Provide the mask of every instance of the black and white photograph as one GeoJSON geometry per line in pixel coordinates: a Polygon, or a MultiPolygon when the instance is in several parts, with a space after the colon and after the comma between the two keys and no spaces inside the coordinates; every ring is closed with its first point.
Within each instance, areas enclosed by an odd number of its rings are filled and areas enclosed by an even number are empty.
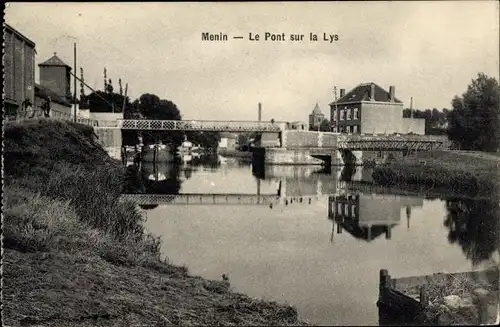
{"type": "Polygon", "coordinates": [[[88,2],[8,2],[4,4],[2,122],[2,326],[64,327],[117,326],[374,326],[499,325],[500,312],[500,3],[492,0],[452,1],[88,2]]]}

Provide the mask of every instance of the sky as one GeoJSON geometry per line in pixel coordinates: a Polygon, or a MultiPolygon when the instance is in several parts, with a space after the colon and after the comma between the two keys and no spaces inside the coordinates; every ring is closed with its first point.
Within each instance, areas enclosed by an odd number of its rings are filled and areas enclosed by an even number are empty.
{"type": "Polygon", "coordinates": [[[85,81],[95,89],[103,89],[103,74],[104,66],[117,91],[119,78],[128,85],[128,94],[132,100],[144,93],[152,93],[176,103],[184,119],[225,120],[257,120],[258,102],[262,103],[262,120],[306,121],[317,101],[323,113],[329,115],[329,105],[334,99],[334,87],[348,91],[360,83],[375,82],[388,91],[390,84],[395,86],[396,95],[408,108],[412,96],[414,109],[450,108],[453,96],[462,94],[480,71],[499,79],[499,5],[497,1],[459,1],[357,2],[182,3],[8,3],[5,12],[5,21],[37,44],[36,64],[49,59],[55,52],[68,65],[73,66],[73,43],[77,42],[77,67],[83,67],[85,81]],[[202,40],[203,32],[228,35],[228,41],[220,42],[202,40]],[[265,32],[280,34],[285,33],[286,41],[263,41],[265,32]],[[337,42],[323,41],[323,33],[339,36],[337,42]],[[291,34],[304,34],[304,41],[289,41],[291,34]],[[249,41],[249,33],[261,35],[259,41],[249,41]],[[318,41],[309,41],[309,32],[318,35],[318,41]],[[244,39],[232,39],[242,35],[244,39]]]}

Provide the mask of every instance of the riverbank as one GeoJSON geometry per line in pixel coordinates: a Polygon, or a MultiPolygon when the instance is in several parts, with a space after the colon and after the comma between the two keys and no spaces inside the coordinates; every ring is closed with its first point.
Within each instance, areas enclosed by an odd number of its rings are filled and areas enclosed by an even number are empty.
{"type": "Polygon", "coordinates": [[[496,194],[500,189],[500,156],[491,154],[474,152],[442,151],[431,151],[427,152],[420,152],[386,164],[375,167],[372,175],[375,182],[381,185],[399,185],[412,184],[425,185],[431,187],[443,187],[469,195],[481,195],[496,194]]]}
{"type": "Polygon", "coordinates": [[[41,119],[34,121],[7,124],[4,129],[5,190],[4,194],[3,321],[4,325],[42,324],[46,326],[148,326],[171,325],[304,325],[293,307],[272,302],[254,299],[232,291],[228,281],[212,281],[189,275],[185,267],[178,267],[160,259],[160,240],[146,233],[143,227],[143,217],[132,203],[118,202],[123,182],[123,169],[118,161],[111,159],[93,139],[91,128],[66,122],[41,119]]]}
{"type": "Polygon", "coordinates": [[[218,154],[225,157],[238,158],[247,159],[251,160],[252,156],[252,152],[248,151],[229,150],[227,149],[219,149],[218,152],[218,154]]]}

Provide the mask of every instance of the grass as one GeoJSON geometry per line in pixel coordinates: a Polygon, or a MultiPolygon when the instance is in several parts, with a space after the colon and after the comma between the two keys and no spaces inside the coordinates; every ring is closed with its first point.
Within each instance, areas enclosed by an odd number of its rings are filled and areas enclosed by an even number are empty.
{"type": "Polygon", "coordinates": [[[253,299],[232,291],[228,281],[212,281],[188,275],[186,267],[177,267],[161,259],[160,246],[161,240],[145,232],[141,215],[134,204],[117,201],[123,184],[123,169],[117,162],[109,158],[105,152],[93,139],[91,128],[71,123],[42,119],[20,123],[10,123],[5,126],[4,140],[5,186],[4,198],[3,275],[3,325],[41,324],[45,326],[126,326],[203,325],[303,325],[294,308],[284,304],[253,299]]]}
{"type": "Polygon", "coordinates": [[[373,177],[376,182],[382,185],[394,185],[415,184],[426,185],[432,187],[445,187],[454,191],[462,192],[469,195],[497,193],[500,188],[500,157],[494,155],[482,154],[468,152],[464,153],[453,151],[432,151],[428,152],[420,152],[396,161],[380,166],[374,168],[373,177]]]}

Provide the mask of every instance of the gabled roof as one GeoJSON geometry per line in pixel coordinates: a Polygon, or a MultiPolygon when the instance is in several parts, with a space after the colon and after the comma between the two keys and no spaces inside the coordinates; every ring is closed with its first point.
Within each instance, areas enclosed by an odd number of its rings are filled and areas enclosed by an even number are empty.
{"type": "Polygon", "coordinates": [[[56,103],[70,107],[71,107],[71,103],[66,99],[65,98],[58,95],[58,94],[51,90],[38,84],[35,84],[35,96],[38,97],[46,99],[49,95],[51,97],[51,101],[56,103]]]}
{"type": "Polygon", "coordinates": [[[38,66],[56,66],[69,67],[71,70],[71,67],[66,64],[58,57],[56,53],[54,53],[54,56],[44,62],[39,64],[38,66]]]}
{"type": "MultiPolygon", "coordinates": [[[[350,91],[344,95],[344,96],[337,100],[337,104],[352,102],[370,101],[371,85],[374,84],[375,86],[375,97],[374,101],[381,102],[390,102],[389,96],[389,92],[385,90],[381,87],[375,83],[372,82],[368,83],[364,83],[360,84],[350,91]]],[[[395,97],[393,103],[404,103],[395,97]]],[[[329,104],[334,106],[335,101],[329,104]]]]}

